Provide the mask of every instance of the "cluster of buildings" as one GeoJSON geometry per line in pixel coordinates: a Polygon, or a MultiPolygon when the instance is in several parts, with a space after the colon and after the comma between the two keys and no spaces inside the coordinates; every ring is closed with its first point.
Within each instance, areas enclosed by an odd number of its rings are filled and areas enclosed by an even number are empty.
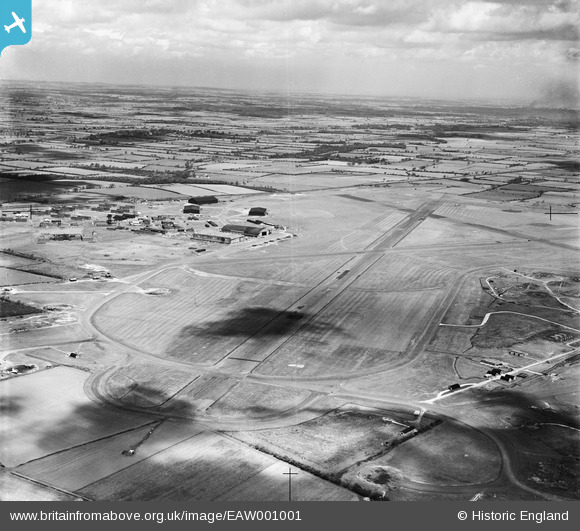
{"type": "MultiPolygon", "coordinates": [[[[266,236],[272,233],[272,229],[252,220],[247,220],[261,226],[250,226],[234,224],[225,224],[220,229],[215,222],[208,221],[205,226],[207,230],[200,232],[194,232],[191,237],[195,240],[219,243],[229,244],[249,238],[255,238],[261,236],[266,236]]],[[[202,196],[200,197],[193,197],[189,199],[187,204],[183,207],[183,213],[195,215],[201,214],[201,209],[202,205],[214,204],[219,201],[213,196],[202,196]]],[[[263,207],[251,207],[248,213],[249,216],[263,216],[267,215],[267,209],[263,207]]]]}
{"type": "MultiPolygon", "coordinates": [[[[214,220],[205,219],[205,228],[199,229],[195,226],[181,227],[175,217],[166,213],[155,215],[144,216],[137,212],[134,204],[121,204],[109,201],[104,201],[96,204],[84,205],[69,204],[65,205],[56,205],[49,207],[24,206],[17,210],[0,214],[0,220],[25,222],[33,220],[33,215],[43,215],[38,225],[41,230],[39,244],[49,241],[92,240],[96,232],[87,226],[106,227],[110,229],[131,229],[140,233],[164,233],[168,231],[188,232],[193,240],[229,244],[252,238],[264,237],[272,234],[273,229],[283,229],[283,227],[255,218],[262,218],[268,214],[267,208],[258,206],[249,208],[247,215],[252,219],[247,219],[248,225],[227,223],[220,227],[214,220]],[[86,213],[90,211],[107,213],[105,219],[98,219],[86,213]],[[78,209],[84,212],[79,214],[78,209]]],[[[182,214],[187,215],[187,221],[200,221],[199,216],[205,206],[214,205],[220,201],[214,196],[190,197],[183,207],[182,214]]]]}

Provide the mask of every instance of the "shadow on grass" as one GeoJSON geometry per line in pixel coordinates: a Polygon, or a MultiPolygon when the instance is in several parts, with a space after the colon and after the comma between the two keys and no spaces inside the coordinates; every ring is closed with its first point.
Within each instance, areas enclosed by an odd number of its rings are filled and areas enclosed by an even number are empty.
{"type": "Polygon", "coordinates": [[[167,349],[167,355],[181,359],[188,356],[190,352],[195,352],[199,361],[216,361],[222,358],[227,352],[246,340],[255,340],[262,346],[266,346],[268,341],[290,336],[302,327],[308,330],[308,333],[321,338],[331,333],[337,333],[346,337],[348,334],[344,328],[332,322],[323,320],[318,316],[313,319],[314,315],[305,311],[291,311],[265,307],[250,307],[232,311],[222,319],[183,327],[167,349]]]}
{"type": "MultiPolygon", "coordinates": [[[[549,406],[529,393],[511,387],[488,392],[478,389],[469,397],[478,413],[469,426],[453,419],[454,412],[465,406],[461,404],[450,406],[447,415],[430,413],[423,418],[425,422],[441,421],[434,429],[421,432],[395,445],[383,444],[382,415],[390,416],[387,409],[366,413],[346,405],[339,414],[329,415],[335,406],[313,403],[299,410],[311,414],[311,420],[299,420],[293,425],[284,414],[287,408],[279,407],[271,397],[260,403],[229,405],[249,420],[254,417],[284,418],[285,427],[245,430],[259,454],[248,450],[249,443],[229,443],[229,438],[243,439],[244,429],[221,427],[194,437],[178,452],[167,446],[160,456],[104,479],[86,489],[85,495],[99,499],[129,500],[184,499],[204,501],[218,498],[238,484],[232,480],[232,474],[245,474],[240,471],[264,469],[269,459],[263,454],[270,454],[294,467],[307,471],[359,494],[382,500],[469,499],[483,490],[507,499],[541,499],[542,493],[556,499],[576,499],[580,489],[578,482],[578,419],[571,407],[549,406]],[[461,458],[461,477],[454,481],[452,465],[446,472],[444,485],[437,482],[415,483],[406,478],[406,461],[399,459],[394,474],[382,468],[390,455],[408,446],[414,467],[420,462],[426,477],[438,478],[445,463],[461,458]],[[456,440],[452,434],[443,437],[444,447],[432,447],[434,443],[412,444],[431,434],[445,432],[447,426],[460,426],[473,435],[467,448],[464,440],[456,440]],[[483,459],[498,467],[498,478],[482,484],[479,476],[483,459]],[[348,436],[356,428],[368,448],[357,462],[349,462],[359,439],[348,436]],[[343,482],[342,474],[362,464],[367,465],[365,478],[343,482]],[[348,467],[339,473],[328,469],[327,462],[348,461],[348,467]],[[529,490],[525,490],[510,482],[507,466],[529,490]],[[362,416],[376,419],[353,424],[353,419],[362,416]],[[498,448],[488,456],[487,446],[498,448]],[[465,473],[465,467],[471,467],[473,476],[465,473]],[[221,438],[221,431],[229,431],[228,437],[221,438]],[[488,441],[479,449],[482,436],[488,441]],[[365,437],[370,437],[375,441],[370,445],[365,437]],[[199,486],[201,481],[207,481],[203,489],[199,486]],[[313,456],[319,456],[320,462],[313,461],[313,456]],[[323,423],[318,419],[327,415],[323,423]]],[[[58,423],[44,435],[47,446],[62,438],[69,439],[71,430],[84,431],[83,444],[108,434],[120,433],[123,429],[110,430],[118,414],[111,406],[100,408],[91,404],[78,407],[69,417],[67,423],[58,423]]],[[[130,415],[143,415],[144,423],[171,419],[184,425],[195,425],[196,405],[178,396],[169,398],[164,391],[142,385],[139,392],[161,405],[145,409],[129,404],[120,413],[130,415]]],[[[146,447],[149,436],[138,437],[127,449],[146,447]]],[[[412,425],[412,408],[404,408],[405,424],[412,425]]],[[[343,402],[364,404],[365,400],[345,397],[343,402]]],[[[246,492],[246,500],[256,500],[256,492],[246,492]]],[[[268,498],[267,489],[259,495],[268,498]]]]}

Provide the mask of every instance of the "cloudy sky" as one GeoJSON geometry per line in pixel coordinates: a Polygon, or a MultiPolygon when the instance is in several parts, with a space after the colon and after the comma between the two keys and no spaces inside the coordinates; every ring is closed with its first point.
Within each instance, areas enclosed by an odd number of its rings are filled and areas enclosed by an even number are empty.
{"type": "Polygon", "coordinates": [[[533,100],[544,98],[569,100],[577,95],[579,46],[578,41],[579,0],[142,0],[33,0],[33,35],[30,45],[6,48],[0,58],[0,79],[21,79],[206,86],[224,88],[261,89],[287,91],[467,98],[491,98],[533,100]]]}

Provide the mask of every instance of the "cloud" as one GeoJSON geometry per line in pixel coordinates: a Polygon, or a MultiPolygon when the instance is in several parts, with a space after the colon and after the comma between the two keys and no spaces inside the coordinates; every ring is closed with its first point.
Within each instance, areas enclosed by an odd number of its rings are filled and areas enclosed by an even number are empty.
{"type": "MultiPolygon", "coordinates": [[[[471,75],[467,69],[484,69],[491,78],[501,79],[516,67],[522,84],[549,71],[554,75],[577,59],[578,0],[178,0],[52,0],[48,2],[33,0],[34,27],[32,43],[15,52],[9,48],[0,61],[3,75],[75,79],[131,82],[176,83],[233,86],[237,83],[267,88],[277,88],[286,83],[299,90],[336,85],[345,90],[386,90],[390,87],[414,89],[417,83],[421,84],[420,72],[429,72],[429,84],[445,86],[446,80],[456,76],[457,92],[470,85],[463,77],[471,75]]],[[[507,92],[520,90],[511,80],[501,83],[507,92]]]]}
{"type": "Polygon", "coordinates": [[[577,10],[573,9],[577,2],[567,2],[565,7],[561,2],[508,2],[504,0],[503,2],[474,1],[466,2],[458,6],[451,6],[436,13],[430,27],[433,31],[462,33],[476,40],[487,39],[508,40],[536,40],[540,39],[563,40],[575,40],[579,37],[577,29],[580,18],[577,10]]]}

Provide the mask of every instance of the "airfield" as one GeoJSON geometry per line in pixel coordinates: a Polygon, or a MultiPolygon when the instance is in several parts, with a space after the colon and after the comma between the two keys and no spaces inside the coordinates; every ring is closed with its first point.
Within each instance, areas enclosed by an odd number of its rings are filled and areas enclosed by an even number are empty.
{"type": "Polygon", "coordinates": [[[579,411],[580,272],[579,267],[577,133],[569,112],[426,102],[382,102],[306,96],[291,108],[277,104],[276,95],[136,88],[10,84],[0,95],[4,102],[0,135],[0,171],[11,186],[39,183],[2,201],[0,271],[2,295],[0,379],[1,435],[0,497],[4,500],[288,500],[288,471],[292,471],[292,500],[575,500],[579,498],[579,411]],[[255,225],[270,233],[225,244],[193,237],[198,234],[219,236],[224,225],[255,225]],[[211,196],[219,201],[201,205],[199,216],[182,212],[190,197],[211,196]],[[125,209],[137,217],[106,223],[107,214],[125,209]],[[249,217],[251,207],[267,208],[267,216],[249,217]],[[59,221],[57,229],[42,227],[48,220],[59,221]]]}

